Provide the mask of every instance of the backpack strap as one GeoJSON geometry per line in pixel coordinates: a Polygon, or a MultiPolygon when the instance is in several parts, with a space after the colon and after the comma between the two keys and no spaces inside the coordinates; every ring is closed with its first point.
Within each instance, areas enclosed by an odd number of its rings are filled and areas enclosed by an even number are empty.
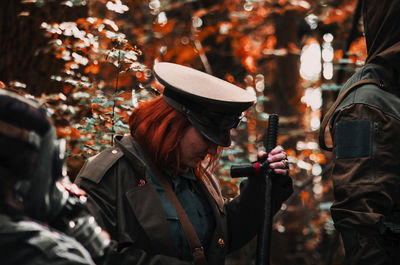
{"type": "Polygon", "coordinates": [[[328,147],[326,146],[325,137],[325,133],[326,127],[333,115],[336,109],[346,96],[356,88],[362,85],[369,84],[374,84],[380,87],[383,85],[377,80],[375,79],[364,79],[355,83],[348,88],[341,94],[339,96],[330,108],[324,117],[322,122],[321,125],[319,133],[319,144],[321,148],[328,151],[332,151],[334,147],[328,147]]]}

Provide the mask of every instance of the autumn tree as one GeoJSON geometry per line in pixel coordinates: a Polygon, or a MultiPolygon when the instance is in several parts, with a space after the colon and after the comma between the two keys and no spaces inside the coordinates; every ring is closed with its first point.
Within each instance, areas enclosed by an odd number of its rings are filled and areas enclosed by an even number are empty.
{"type": "MultiPolygon", "coordinates": [[[[341,84],[365,59],[365,45],[355,12],[357,4],[355,0],[325,1],[309,0],[220,0],[216,1],[170,0],[159,1],[115,0],[68,0],[64,1],[36,0],[18,1],[1,1],[0,80],[22,93],[29,93],[45,101],[52,111],[59,137],[66,138],[68,143],[67,165],[72,180],[85,159],[112,144],[112,135],[129,132],[125,121],[138,101],[147,99],[160,93],[160,86],[155,82],[151,69],[156,61],[168,61],[190,66],[221,78],[240,86],[257,96],[257,103],[248,112],[234,135],[233,146],[224,151],[218,171],[225,196],[229,198],[237,196],[240,181],[229,178],[229,166],[256,160],[266,128],[269,113],[280,114],[280,134],[277,142],[286,148],[291,165],[291,172],[295,185],[295,192],[275,217],[273,237],[273,264],[340,264],[343,253],[329,214],[329,207],[332,200],[332,186],[329,177],[329,155],[320,151],[316,139],[321,115],[334,99],[341,84]]],[[[250,264],[255,254],[254,242],[230,256],[228,264],[250,264]]]]}

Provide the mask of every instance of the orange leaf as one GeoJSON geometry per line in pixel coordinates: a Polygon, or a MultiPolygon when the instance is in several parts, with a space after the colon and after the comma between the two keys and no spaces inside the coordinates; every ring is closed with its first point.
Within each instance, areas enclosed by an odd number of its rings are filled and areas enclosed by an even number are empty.
{"type": "Polygon", "coordinates": [[[300,51],[299,47],[295,44],[291,42],[288,44],[288,48],[289,52],[296,54],[299,54],[300,52],[300,51]]]}
{"type": "Polygon", "coordinates": [[[248,124],[247,125],[249,129],[250,130],[252,131],[256,129],[256,120],[250,119],[252,120],[248,120],[248,124]]]}
{"type": "Polygon", "coordinates": [[[68,126],[64,127],[58,127],[57,130],[57,137],[63,138],[70,137],[79,138],[81,136],[81,132],[77,129],[75,127],[71,127],[68,126]]]}
{"type": "Polygon", "coordinates": [[[254,73],[255,71],[256,73],[256,64],[254,59],[255,58],[251,56],[247,56],[242,59],[242,65],[249,71],[254,73]]]}
{"type": "Polygon", "coordinates": [[[363,37],[361,37],[352,43],[349,49],[349,53],[353,55],[358,55],[362,61],[366,59],[367,55],[367,52],[365,38],[363,37]]]}
{"type": "Polygon", "coordinates": [[[227,73],[225,76],[225,78],[228,82],[233,83],[234,82],[234,78],[231,74],[227,73]]]}
{"type": "Polygon", "coordinates": [[[278,0],[278,4],[281,6],[285,5],[287,1],[285,0],[278,0]]]}
{"type": "Polygon", "coordinates": [[[65,94],[69,94],[69,93],[73,87],[71,86],[73,85],[67,85],[63,87],[63,91],[65,94]]]}
{"type": "Polygon", "coordinates": [[[193,47],[189,46],[182,46],[184,47],[180,47],[180,52],[176,55],[178,55],[176,59],[176,63],[181,64],[197,56],[196,50],[193,47]]]}
{"type": "MultiPolygon", "coordinates": [[[[225,24],[223,23],[221,23],[216,26],[208,26],[202,29],[198,34],[198,39],[201,41],[209,36],[216,34],[218,28],[219,30],[221,26],[225,24]]],[[[226,38],[226,36],[221,36],[224,37],[226,38]]],[[[220,36],[222,35],[217,35],[220,36]]],[[[226,22],[225,23],[226,25],[226,22]]]]}
{"type": "Polygon", "coordinates": [[[75,127],[71,127],[71,134],[70,132],[71,137],[78,138],[81,136],[81,132],[77,129],[75,127]]]}
{"type": "Polygon", "coordinates": [[[268,37],[265,43],[265,49],[271,50],[274,49],[275,45],[276,45],[277,39],[274,35],[272,35],[268,37]]]}
{"type": "Polygon", "coordinates": [[[300,193],[300,197],[303,202],[307,201],[308,200],[310,196],[309,192],[305,191],[303,191],[300,193]]]}
{"type": "Polygon", "coordinates": [[[136,74],[135,74],[138,81],[141,82],[145,82],[147,80],[146,75],[142,72],[136,72],[136,74]]]}
{"type": "Polygon", "coordinates": [[[70,152],[73,154],[79,154],[81,151],[79,147],[75,147],[77,148],[72,149],[70,152]]]}
{"type": "Polygon", "coordinates": [[[324,164],[326,163],[326,159],[325,155],[324,155],[320,153],[314,153],[313,156],[314,159],[313,159],[316,163],[320,164],[324,164]]]}
{"type": "Polygon", "coordinates": [[[124,92],[118,95],[118,97],[121,97],[125,100],[131,100],[132,92],[130,91],[124,91],[124,92]]]}
{"type": "Polygon", "coordinates": [[[84,71],[85,73],[98,74],[100,70],[100,68],[99,64],[90,64],[92,65],[88,65],[85,69],[84,71]]]}
{"type": "Polygon", "coordinates": [[[335,60],[338,60],[343,58],[343,50],[339,49],[341,50],[335,50],[334,52],[334,56],[335,60]]]}
{"type": "Polygon", "coordinates": [[[86,144],[91,146],[95,146],[96,144],[94,140],[88,140],[86,143],[86,144]]]}
{"type": "Polygon", "coordinates": [[[79,24],[86,24],[87,22],[88,21],[84,18],[80,18],[76,20],[76,23],[79,24]]]}
{"type": "Polygon", "coordinates": [[[126,86],[130,86],[132,82],[132,75],[128,74],[121,74],[119,78],[119,84],[118,82],[119,88],[126,86]]]}
{"type": "Polygon", "coordinates": [[[193,13],[192,17],[201,17],[207,14],[208,12],[208,10],[203,8],[202,8],[198,10],[193,13]]]}
{"type": "Polygon", "coordinates": [[[158,24],[158,23],[154,25],[154,32],[158,32],[163,34],[165,35],[173,31],[175,25],[177,21],[176,19],[171,19],[165,24],[158,24]]]}
{"type": "Polygon", "coordinates": [[[58,138],[64,138],[70,135],[71,132],[70,127],[58,127],[56,131],[58,133],[56,133],[58,138]]]}
{"type": "Polygon", "coordinates": [[[288,149],[286,152],[287,156],[295,156],[296,154],[294,149],[288,149]]]}
{"type": "Polygon", "coordinates": [[[270,9],[269,8],[261,7],[262,8],[258,8],[257,13],[257,15],[263,18],[267,17],[270,12],[270,9]]]}
{"type": "Polygon", "coordinates": [[[308,150],[303,150],[301,153],[302,156],[305,157],[309,157],[311,155],[312,151],[307,149],[308,150]]]}

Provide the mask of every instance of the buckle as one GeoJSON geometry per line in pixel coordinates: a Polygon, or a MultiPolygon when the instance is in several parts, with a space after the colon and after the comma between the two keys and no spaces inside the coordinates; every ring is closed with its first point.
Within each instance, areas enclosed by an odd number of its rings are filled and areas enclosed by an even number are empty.
{"type": "Polygon", "coordinates": [[[195,258],[201,257],[203,256],[204,258],[204,249],[201,245],[200,247],[195,247],[192,251],[192,256],[195,258]]]}

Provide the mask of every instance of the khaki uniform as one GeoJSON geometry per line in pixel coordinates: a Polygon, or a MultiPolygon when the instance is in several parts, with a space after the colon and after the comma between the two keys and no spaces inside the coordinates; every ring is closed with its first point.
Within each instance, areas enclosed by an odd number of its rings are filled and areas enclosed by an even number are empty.
{"type": "MultiPolygon", "coordinates": [[[[146,166],[135,150],[133,138],[129,136],[116,137],[116,147],[109,148],[87,161],[75,182],[88,193],[88,205],[90,212],[94,215],[100,226],[110,233],[111,238],[115,244],[111,254],[119,264],[191,264],[191,262],[179,260],[171,242],[171,235],[161,201],[147,171],[146,166]]],[[[215,222],[215,229],[212,235],[206,254],[208,264],[217,265],[223,265],[226,254],[242,246],[255,236],[260,225],[263,206],[263,186],[259,180],[245,181],[241,189],[241,195],[229,202],[223,200],[217,178],[209,174],[211,185],[207,185],[200,181],[196,181],[212,209],[215,222]]],[[[279,182],[274,187],[274,213],[278,210],[283,200],[293,192],[290,177],[281,177],[279,182]]]]}

